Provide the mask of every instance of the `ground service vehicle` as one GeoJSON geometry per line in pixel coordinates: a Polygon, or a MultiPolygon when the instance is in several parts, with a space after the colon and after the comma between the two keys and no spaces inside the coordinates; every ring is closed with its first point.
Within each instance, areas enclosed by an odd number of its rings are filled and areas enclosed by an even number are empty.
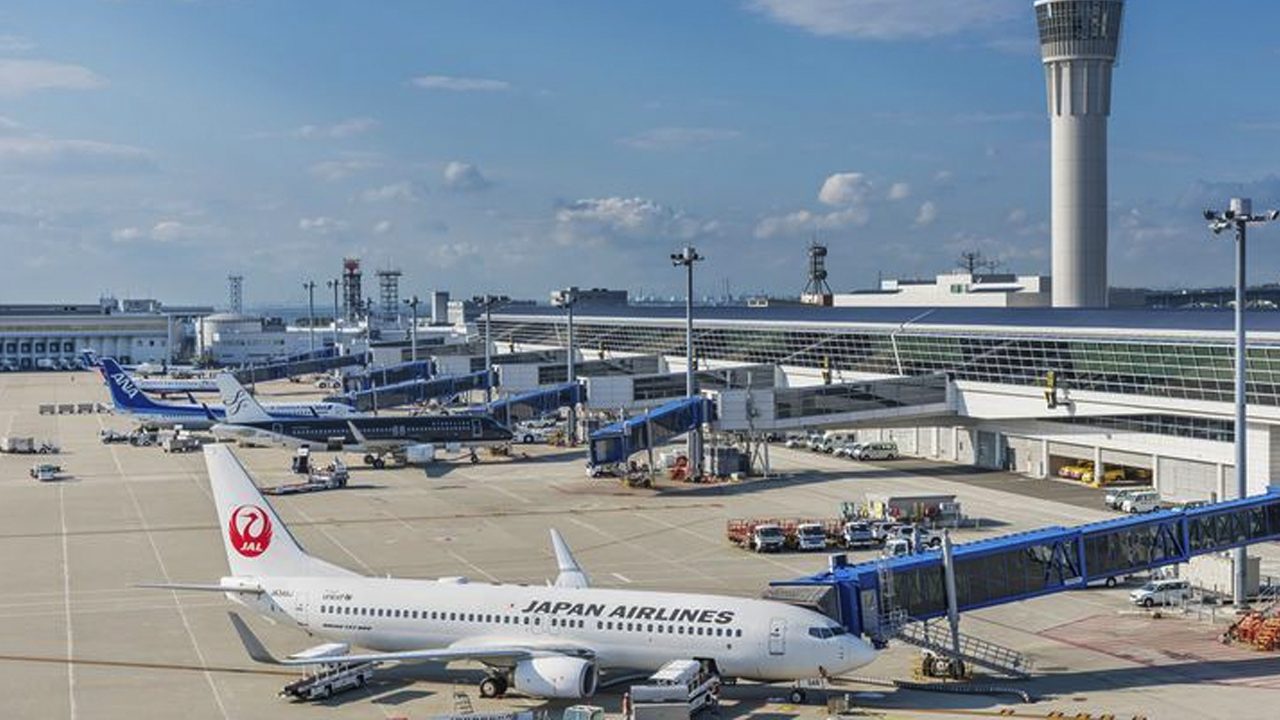
{"type": "Polygon", "coordinates": [[[717,674],[708,670],[700,661],[689,659],[668,661],[643,684],[630,687],[633,720],[656,720],[668,718],[687,718],[705,709],[714,709],[718,704],[718,695],[721,682],[717,674]]]}
{"type": "Polygon", "coordinates": [[[873,546],[879,542],[876,538],[870,523],[863,521],[851,521],[845,523],[842,529],[842,540],[845,547],[850,548],[855,548],[873,546]]]}
{"type": "Polygon", "coordinates": [[[858,448],[852,456],[855,460],[890,460],[899,458],[899,452],[896,443],[892,442],[876,442],[874,443],[869,443],[858,448]]]}
{"type": "Polygon", "coordinates": [[[1124,499],[1120,508],[1124,512],[1134,514],[1152,512],[1160,508],[1160,497],[1158,493],[1154,491],[1145,491],[1130,495],[1124,499]]]}
{"type": "Polygon", "coordinates": [[[56,480],[61,472],[61,466],[45,463],[33,466],[29,472],[31,477],[43,482],[56,480]]]}
{"type": "Polygon", "coordinates": [[[814,522],[796,524],[794,535],[794,546],[801,550],[825,550],[827,546],[827,532],[823,524],[814,522]]]}
{"type": "Polygon", "coordinates": [[[1104,495],[1104,503],[1108,508],[1120,510],[1126,498],[1134,494],[1148,490],[1148,488],[1109,488],[1104,495]]]}
{"type": "Polygon", "coordinates": [[[781,526],[772,521],[752,520],[730,520],[727,525],[727,535],[730,540],[740,546],[758,552],[780,551],[786,546],[786,537],[781,526]]]}
{"type": "Polygon", "coordinates": [[[1158,605],[1165,605],[1174,604],[1189,598],[1191,594],[1189,580],[1175,578],[1171,579],[1153,580],[1130,592],[1130,600],[1133,604],[1148,608],[1158,605]]]}

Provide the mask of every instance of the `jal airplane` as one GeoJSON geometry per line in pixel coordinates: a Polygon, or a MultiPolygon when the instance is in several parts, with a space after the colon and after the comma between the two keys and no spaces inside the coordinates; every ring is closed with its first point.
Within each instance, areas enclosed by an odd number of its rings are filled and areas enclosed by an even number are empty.
{"type": "Polygon", "coordinates": [[[876,651],[826,615],[783,603],[726,596],[593,588],[560,535],[551,530],[560,575],[548,587],[472,582],[457,578],[432,580],[365,577],[309,554],[295,540],[227,445],[206,445],[204,451],[230,574],[215,584],[147,584],[157,588],[218,592],[269,620],[293,626],[327,643],[280,659],[270,654],[237,615],[231,617],[252,659],[284,665],[315,665],[323,663],[477,662],[488,670],[478,689],[484,697],[502,696],[509,690],[540,698],[586,698],[596,691],[600,671],[614,669],[653,671],[672,659],[695,658],[713,664],[722,676],[771,682],[837,676],[872,662],[876,651]],[[367,650],[349,652],[353,645],[367,650]]]}
{"type": "MultiPolygon", "coordinates": [[[[111,358],[102,358],[100,368],[116,411],[133,417],[143,424],[160,427],[171,427],[179,424],[188,429],[208,429],[225,420],[226,410],[222,405],[162,403],[153,400],[140,389],[133,378],[111,358]]],[[[279,419],[283,417],[299,418],[354,417],[361,415],[349,406],[338,403],[319,402],[315,403],[291,403],[262,406],[269,417],[279,419]]]]}

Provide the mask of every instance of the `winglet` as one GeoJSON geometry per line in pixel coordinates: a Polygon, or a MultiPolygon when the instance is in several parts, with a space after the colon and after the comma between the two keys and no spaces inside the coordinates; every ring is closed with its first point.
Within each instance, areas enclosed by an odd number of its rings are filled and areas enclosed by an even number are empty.
{"type": "Polygon", "coordinates": [[[590,586],[589,578],[578,563],[571,550],[557,529],[552,528],[550,531],[559,573],[553,586],[563,588],[585,588],[590,586]]]}
{"type": "Polygon", "coordinates": [[[239,615],[234,612],[229,612],[228,616],[241,642],[251,659],[260,663],[277,665],[281,664],[265,647],[239,615]]]}

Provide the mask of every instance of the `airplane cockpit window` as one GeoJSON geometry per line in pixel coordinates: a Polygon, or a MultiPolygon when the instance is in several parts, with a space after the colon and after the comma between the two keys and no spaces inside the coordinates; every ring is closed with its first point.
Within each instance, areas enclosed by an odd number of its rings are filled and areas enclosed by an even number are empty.
{"type": "Polygon", "coordinates": [[[808,634],[813,637],[821,639],[827,639],[833,637],[832,629],[825,627],[812,627],[808,629],[808,634]]]}

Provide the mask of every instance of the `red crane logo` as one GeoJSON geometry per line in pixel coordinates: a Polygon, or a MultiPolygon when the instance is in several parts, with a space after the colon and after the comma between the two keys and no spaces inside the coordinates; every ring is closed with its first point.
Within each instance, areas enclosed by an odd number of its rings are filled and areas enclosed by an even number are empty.
{"type": "Polygon", "coordinates": [[[228,530],[231,544],[240,555],[249,558],[257,557],[267,550],[272,536],[272,525],[268,515],[263,509],[255,505],[241,505],[234,509],[231,515],[228,530]]]}

